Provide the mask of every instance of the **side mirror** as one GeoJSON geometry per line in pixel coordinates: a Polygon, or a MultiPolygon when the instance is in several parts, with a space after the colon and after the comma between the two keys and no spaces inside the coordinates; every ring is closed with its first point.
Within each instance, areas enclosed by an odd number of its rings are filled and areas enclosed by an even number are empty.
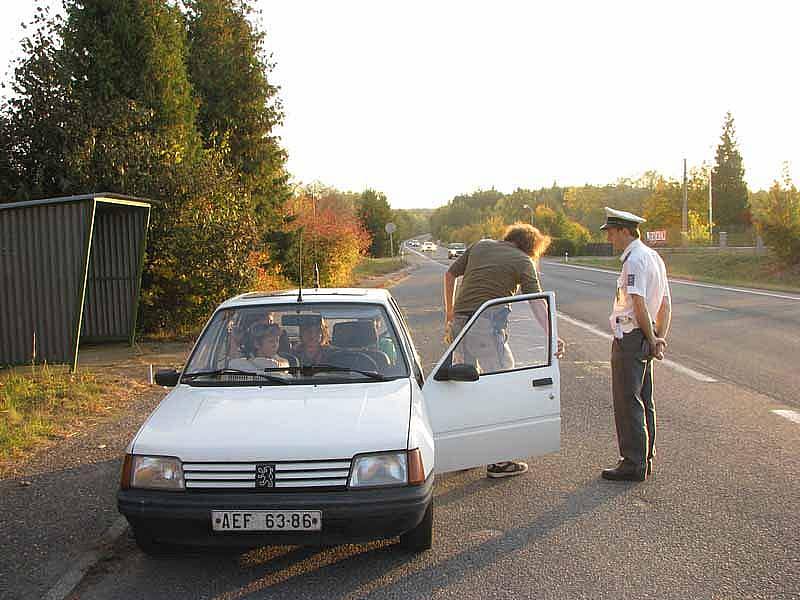
{"type": "Polygon", "coordinates": [[[466,382],[477,381],[479,378],[479,374],[475,365],[462,363],[449,366],[443,365],[435,375],[433,380],[440,381],[461,381],[466,382]]]}
{"type": "Polygon", "coordinates": [[[179,372],[174,369],[159,369],[155,376],[155,380],[156,384],[166,387],[174,387],[178,384],[179,378],[179,372]]]}

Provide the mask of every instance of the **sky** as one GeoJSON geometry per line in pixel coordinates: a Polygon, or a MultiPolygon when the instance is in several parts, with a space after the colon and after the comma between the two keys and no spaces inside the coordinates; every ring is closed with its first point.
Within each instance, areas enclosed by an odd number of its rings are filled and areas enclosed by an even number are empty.
{"type": "MultiPolygon", "coordinates": [[[[797,114],[800,79],[797,68],[800,3],[788,1],[610,2],[563,0],[558,2],[407,0],[403,2],[255,0],[275,67],[270,78],[279,87],[286,118],[278,132],[289,155],[287,166],[297,184],[318,181],[342,190],[360,191],[368,187],[384,192],[394,208],[436,207],[457,195],[491,187],[507,193],[519,188],[613,183],[620,177],[636,178],[649,169],[680,179],[685,157],[690,167],[713,162],[725,112],[732,111],[749,188],[767,189],[788,161],[796,182],[800,174],[800,119],[797,114]]],[[[4,0],[0,32],[0,73],[8,73],[23,33],[19,23],[34,14],[31,0],[4,0]]]]}

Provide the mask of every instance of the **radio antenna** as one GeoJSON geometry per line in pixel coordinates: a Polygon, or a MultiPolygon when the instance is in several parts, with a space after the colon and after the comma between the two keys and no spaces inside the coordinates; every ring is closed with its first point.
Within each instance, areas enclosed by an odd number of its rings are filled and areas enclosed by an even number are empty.
{"type": "Polygon", "coordinates": [[[300,227],[299,254],[299,283],[297,301],[298,303],[303,302],[302,294],[303,280],[303,231],[304,227],[300,227]]]}
{"type": "Polygon", "coordinates": [[[318,262],[318,256],[317,252],[318,242],[317,215],[317,203],[316,190],[312,188],[311,193],[313,221],[314,232],[313,243],[314,274],[314,283],[315,289],[319,289],[320,285],[318,262]]]}

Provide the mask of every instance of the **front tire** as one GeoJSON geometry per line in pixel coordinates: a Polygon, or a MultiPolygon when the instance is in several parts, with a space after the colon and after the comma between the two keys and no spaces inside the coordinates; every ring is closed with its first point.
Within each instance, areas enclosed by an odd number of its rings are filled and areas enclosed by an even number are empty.
{"type": "Polygon", "coordinates": [[[433,535],[433,501],[431,501],[428,506],[421,522],[413,529],[405,533],[400,536],[400,546],[405,550],[413,552],[422,552],[428,550],[432,547],[433,535]]]}

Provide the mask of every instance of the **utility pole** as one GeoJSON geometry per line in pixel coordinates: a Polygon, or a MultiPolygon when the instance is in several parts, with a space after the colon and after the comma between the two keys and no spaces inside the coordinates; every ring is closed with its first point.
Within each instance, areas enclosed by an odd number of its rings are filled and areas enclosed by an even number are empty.
{"type": "Polygon", "coordinates": [[[708,180],[708,227],[709,241],[713,243],[713,213],[712,190],[712,174],[713,170],[709,167],[708,180]]]}
{"type": "Polygon", "coordinates": [[[687,161],[684,157],[683,162],[683,195],[682,218],[682,241],[685,242],[688,237],[688,201],[687,178],[687,161]]]}

